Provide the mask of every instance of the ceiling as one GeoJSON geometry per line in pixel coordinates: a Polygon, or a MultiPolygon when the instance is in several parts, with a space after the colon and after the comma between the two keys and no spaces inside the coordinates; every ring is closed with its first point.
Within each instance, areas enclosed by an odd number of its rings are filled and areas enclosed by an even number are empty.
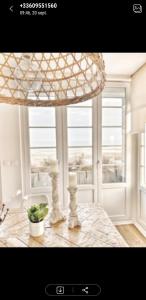
{"type": "Polygon", "coordinates": [[[132,76],[140,67],[146,63],[146,53],[103,53],[103,56],[105,64],[105,70],[107,75],[113,75],[132,76]]]}

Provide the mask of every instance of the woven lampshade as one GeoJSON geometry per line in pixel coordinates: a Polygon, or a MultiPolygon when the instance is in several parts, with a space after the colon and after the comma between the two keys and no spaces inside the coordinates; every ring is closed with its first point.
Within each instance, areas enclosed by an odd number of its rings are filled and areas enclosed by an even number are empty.
{"type": "Polygon", "coordinates": [[[67,105],[76,103],[91,99],[100,93],[103,89],[105,81],[104,64],[101,53],[0,53],[0,102],[5,103],[22,105],[33,106],[52,106],[67,105]]]}

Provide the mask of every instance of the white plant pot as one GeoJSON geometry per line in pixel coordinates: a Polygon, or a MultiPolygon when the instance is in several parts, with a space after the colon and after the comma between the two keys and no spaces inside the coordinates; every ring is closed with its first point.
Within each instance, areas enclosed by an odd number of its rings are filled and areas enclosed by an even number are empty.
{"type": "Polygon", "coordinates": [[[29,226],[30,234],[32,237],[36,237],[41,236],[44,232],[44,220],[42,221],[37,223],[33,223],[29,221],[29,226]]]}

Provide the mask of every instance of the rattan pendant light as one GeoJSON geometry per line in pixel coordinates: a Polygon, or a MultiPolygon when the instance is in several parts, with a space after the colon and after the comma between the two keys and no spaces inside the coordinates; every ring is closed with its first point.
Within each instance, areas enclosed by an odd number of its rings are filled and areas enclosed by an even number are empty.
{"type": "Polygon", "coordinates": [[[56,106],[73,104],[87,100],[92,98],[99,94],[103,89],[105,81],[104,64],[102,56],[100,53],[0,53],[0,102],[5,103],[32,106],[56,106]]]}

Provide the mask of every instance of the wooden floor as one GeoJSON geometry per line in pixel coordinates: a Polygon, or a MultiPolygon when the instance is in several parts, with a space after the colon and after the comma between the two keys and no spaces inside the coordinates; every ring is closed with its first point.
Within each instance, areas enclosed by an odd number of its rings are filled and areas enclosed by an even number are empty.
{"type": "Polygon", "coordinates": [[[120,233],[126,241],[129,246],[132,247],[146,247],[146,239],[141,233],[135,226],[136,225],[130,224],[128,225],[122,225],[116,226],[116,227],[120,233]]]}

